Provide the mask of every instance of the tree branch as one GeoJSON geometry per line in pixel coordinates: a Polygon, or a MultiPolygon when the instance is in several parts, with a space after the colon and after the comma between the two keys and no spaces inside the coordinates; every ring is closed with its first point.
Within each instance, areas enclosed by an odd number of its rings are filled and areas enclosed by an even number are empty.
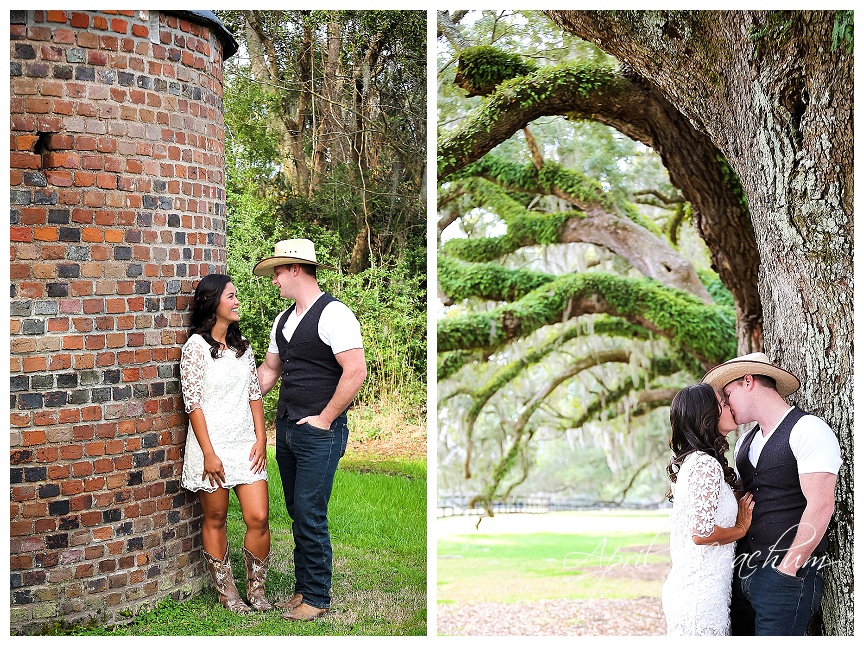
{"type": "Polygon", "coordinates": [[[699,359],[707,368],[734,356],[736,349],[734,341],[734,316],[728,307],[707,305],[689,294],[663,286],[648,279],[634,279],[595,272],[566,275],[544,283],[515,302],[486,312],[445,318],[438,322],[438,351],[465,350],[499,347],[512,340],[526,337],[541,327],[562,320],[566,311],[572,317],[590,313],[604,313],[623,318],[667,338],[699,359]]]}

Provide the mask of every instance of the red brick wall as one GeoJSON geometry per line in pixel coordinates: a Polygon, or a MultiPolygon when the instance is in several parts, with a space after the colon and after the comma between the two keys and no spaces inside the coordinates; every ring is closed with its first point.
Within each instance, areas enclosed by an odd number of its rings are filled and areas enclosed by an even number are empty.
{"type": "Polygon", "coordinates": [[[96,616],[107,622],[121,621],[142,604],[154,605],[167,595],[184,599],[206,583],[200,552],[200,523],[193,497],[179,487],[186,427],[178,380],[180,349],[185,339],[193,283],[202,275],[225,270],[224,149],[222,103],[222,45],[207,26],[149,11],[11,11],[11,369],[11,631],[30,632],[59,619],[72,622],[96,616]]]}

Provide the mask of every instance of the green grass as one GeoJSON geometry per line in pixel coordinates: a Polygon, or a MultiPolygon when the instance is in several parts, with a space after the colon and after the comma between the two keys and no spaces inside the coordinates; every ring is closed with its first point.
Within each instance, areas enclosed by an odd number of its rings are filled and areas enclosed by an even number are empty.
{"type": "MultiPolygon", "coordinates": [[[[334,553],[331,612],[316,621],[305,623],[283,620],[279,611],[238,616],[222,609],[211,585],[200,595],[180,603],[167,598],[151,611],[140,614],[128,625],[76,627],[58,632],[75,635],[233,635],[426,635],[426,464],[418,461],[345,459],[337,472],[329,509],[329,523],[334,553]]],[[[284,501],[274,450],[271,446],[268,451],[271,542],[271,565],[267,581],[268,598],[273,602],[289,598],[293,590],[293,540],[284,501]]],[[[245,591],[242,545],[245,528],[236,498],[231,495],[228,526],[233,571],[242,596],[245,591]]]]}
{"type": "MultiPolygon", "coordinates": [[[[659,596],[664,576],[663,564],[668,563],[668,535],[637,530],[646,524],[639,514],[615,515],[615,528],[611,528],[598,517],[586,513],[562,515],[570,524],[574,518],[582,518],[582,528],[574,532],[500,533],[481,530],[472,534],[453,534],[439,538],[437,551],[438,603],[450,603],[540,601],[549,599],[624,598],[659,596]],[[635,531],[626,529],[629,524],[635,531]]],[[[526,515],[523,520],[530,528],[532,519],[526,515]]]]}

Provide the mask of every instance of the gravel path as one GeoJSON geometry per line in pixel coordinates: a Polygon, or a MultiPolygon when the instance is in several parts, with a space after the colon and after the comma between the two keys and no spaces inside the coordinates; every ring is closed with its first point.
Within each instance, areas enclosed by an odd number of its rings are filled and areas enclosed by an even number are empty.
{"type": "Polygon", "coordinates": [[[490,636],[516,635],[521,636],[555,636],[600,635],[627,636],[665,635],[666,627],[660,599],[656,598],[643,597],[632,599],[555,600],[529,603],[511,603],[443,604],[437,605],[437,630],[439,635],[490,636]]]}

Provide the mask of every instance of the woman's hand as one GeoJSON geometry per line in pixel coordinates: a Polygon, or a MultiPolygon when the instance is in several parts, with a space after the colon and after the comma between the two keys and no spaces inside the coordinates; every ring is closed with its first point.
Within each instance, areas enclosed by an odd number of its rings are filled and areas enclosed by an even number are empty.
{"type": "Polygon", "coordinates": [[[257,474],[263,472],[266,468],[266,438],[264,439],[260,439],[255,442],[249,457],[250,462],[252,462],[252,472],[257,474]]]}
{"type": "Polygon", "coordinates": [[[204,472],[202,476],[202,482],[209,478],[210,486],[221,486],[225,481],[225,477],[224,468],[221,460],[214,452],[204,456],[204,472]]]}
{"type": "Polygon", "coordinates": [[[742,495],[738,502],[738,513],[736,522],[736,526],[744,530],[745,535],[749,530],[751,523],[754,504],[753,496],[751,492],[747,492],[742,495]]]}

